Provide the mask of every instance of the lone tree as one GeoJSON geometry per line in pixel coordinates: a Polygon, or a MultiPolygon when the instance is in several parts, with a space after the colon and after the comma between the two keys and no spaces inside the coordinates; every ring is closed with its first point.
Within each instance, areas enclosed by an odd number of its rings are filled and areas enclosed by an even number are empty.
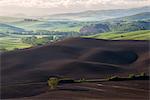
{"type": "Polygon", "coordinates": [[[54,77],[50,78],[49,78],[48,82],[48,86],[52,89],[54,89],[58,86],[59,82],[59,79],[54,77]]]}

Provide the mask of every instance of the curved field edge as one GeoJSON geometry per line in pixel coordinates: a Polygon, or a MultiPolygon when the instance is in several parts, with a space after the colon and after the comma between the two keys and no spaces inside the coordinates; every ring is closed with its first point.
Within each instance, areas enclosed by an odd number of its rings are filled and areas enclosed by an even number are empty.
{"type": "Polygon", "coordinates": [[[98,35],[85,36],[82,38],[86,37],[84,38],[89,38],[104,39],[119,40],[150,40],[150,30],[141,30],[139,31],[130,32],[124,33],[112,32],[97,34],[98,35]]]}

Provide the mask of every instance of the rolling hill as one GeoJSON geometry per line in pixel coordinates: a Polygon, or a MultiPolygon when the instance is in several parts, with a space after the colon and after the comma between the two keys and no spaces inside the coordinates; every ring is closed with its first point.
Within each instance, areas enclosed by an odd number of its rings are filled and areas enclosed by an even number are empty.
{"type": "Polygon", "coordinates": [[[128,32],[142,30],[150,30],[150,22],[148,21],[119,21],[115,22],[111,21],[113,22],[102,22],[102,23],[100,22],[95,24],[87,25],[83,27],[80,29],[80,33],[91,33],[95,34],[107,32],[123,32],[121,33],[126,32],[128,32]]]}
{"type": "Polygon", "coordinates": [[[89,38],[103,39],[118,40],[150,40],[150,30],[142,30],[140,31],[136,31],[132,32],[122,33],[121,34],[116,32],[112,32],[97,34],[98,35],[85,36],[89,38]]]}
{"type": "MultiPolygon", "coordinates": [[[[40,94],[45,94],[49,93],[58,94],[55,92],[61,92],[61,90],[49,91],[46,84],[40,84],[42,82],[47,82],[47,80],[50,76],[54,76],[69,77],[74,79],[87,78],[105,78],[112,75],[118,75],[122,76],[127,75],[131,73],[137,73],[144,72],[148,73],[148,66],[150,58],[147,56],[149,53],[149,41],[119,40],[103,40],[84,38],[73,38],[69,39],[38,47],[2,53],[1,58],[1,90],[2,88],[1,97],[3,99],[11,99],[16,98],[24,99],[24,97],[30,97],[30,99],[34,99],[34,96],[40,96],[40,94]],[[25,84],[29,82],[34,82],[39,83],[38,85],[30,84],[25,84]],[[17,85],[17,83],[24,83],[25,85],[17,85]]],[[[71,98],[79,97],[81,92],[77,92],[78,93],[71,98]]],[[[87,93],[86,95],[91,94],[87,91],[82,91],[82,93],[87,93]]],[[[48,96],[44,96],[44,98],[47,98],[54,95],[50,95],[48,96]]],[[[71,91],[63,90],[69,93],[73,93],[71,91]]],[[[61,99],[65,100],[64,95],[61,99]]],[[[86,85],[81,84],[84,86],[86,85]]],[[[97,94],[99,93],[95,92],[97,94]]]]}
{"type": "Polygon", "coordinates": [[[142,20],[140,21],[145,20],[150,20],[150,12],[145,12],[141,13],[133,15],[120,18],[118,20],[131,21],[135,21],[142,20]]]}
{"type": "Polygon", "coordinates": [[[146,6],[146,7],[137,8],[125,9],[121,9],[107,10],[103,10],[91,11],[93,10],[89,11],[82,12],[76,13],[72,13],[58,14],[54,15],[46,16],[46,19],[52,20],[53,18],[54,20],[61,19],[75,20],[82,21],[99,21],[113,18],[117,18],[127,16],[134,15],[139,13],[146,12],[150,11],[150,7],[146,6]]]}
{"type": "Polygon", "coordinates": [[[127,33],[129,32],[143,30],[150,30],[150,15],[148,11],[150,7],[144,7],[142,8],[125,9],[113,10],[93,11],[79,12],[81,13],[64,14],[54,15],[41,18],[38,19],[37,17],[33,18],[13,17],[0,16],[0,37],[1,45],[0,49],[3,50],[7,49],[8,50],[12,50],[16,48],[19,48],[30,47],[31,45],[22,42],[21,38],[26,37],[32,37],[32,35],[42,35],[39,37],[49,37],[51,35],[55,35],[54,37],[58,39],[62,39],[70,37],[75,37],[93,35],[101,33],[105,34],[102,34],[102,38],[107,39],[111,39],[109,38],[116,39],[124,39],[149,40],[149,32],[147,33],[143,31],[135,33],[127,33]],[[124,35],[120,34],[114,34],[117,33],[125,33],[124,35]],[[103,18],[108,20],[102,20],[104,19],[100,17],[105,17],[103,18]],[[107,32],[111,32],[111,34],[107,34],[107,32]],[[113,16],[113,19],[106,19],[108,18],[112,18],[113,16]],[[76,20],[73,18],[76,18],[80,20],[76,20]],[[70,18],[72,19],[65,19],[67,18],[65,17],[70,18]],[[55,17],[55,19],[52,18],[55,17]]]}
{"type": "Polygon", "coordinates": [[[25,30],[21,28],[16,27],[11,25],[0,23],[0,32],[19,32],[17,33],[22,32],[26,31],[25,30]]]}
{"type": "MultiPolygon", "coordinates": [[[[111,25],[113,29],[111,30],[124,31],[131,30],[131,27],[130,29],[126,26],[132,27],[133,31],[138,30],[141,24],[142,23],[142,27],[148,27],[147,23],[149,22],[149,16],[150,18],[149,10],[150,12],[150,7],[144,7],[140,8],[124,9],[105,10],[89,11],[75,13],[60,14],[47,16],[40,18],[28,18],[8,17],[0,16],[0,23],[3,24],[10,25],[11,26],[7,26],[9,31],[15,31],[15,27],[17,33],[19,28],[28,31],[46,30],[53,31],[61,31],[65,32],[69,31],[70,32],[72,31],[79,32],[82,27],[85,27],[90,25],[91,24],[105,24],[109,25],[106,27],[111,27],[111,25]],[[145,23],[140,22],[141,21],[145,21],[145,23]],[[113,24],[117,24],[117,25],[115,25],[113,24]],[[118,25],[118,24],[122,24],[120,25],[118,25]],[[9,27],[12,26],[11,28],[9,27]],[[123,29],[126,28],[125,30],[123,29]]],[[[104,29],[100,29],[100,31],[105,32],[107,31],[104,29]]],[[[4,29],[4,25],[0,25],[1,31],[3,27],[4,29]]],[[[91,33],[93,32],[91,31],[90,31],[91,33]]],[[[5,27],[7,30],[6,26],[5,27]]]]}
{"type": "Polygon", "coordinates": [[[114,81],[107,80],[113,77],[133,77],[142,73],[149,75],[150,56],[148,56],[150,53],[149,42],[150,44],[150,7],[146,7],[127,9],[101,10],[80,12],[78,13],[70,13],[50,15],[38,19],[21,17],[22,18],[14,17],[0,17],[0,70],[1,74],[0,76],[1,80],[0,85],[0,99],[17,100],[82,100],[145,100],[149,100],[149,80],[136,80],[114,81]],[[75,83],[65,84],[58,84],[57,89],[50,89],[47,83],[48,79],[52,77],[58,77],[67,78],[75,80],[94,80],[98,79],[107,81],[75,83]],[[47,44],[31,47],[36,41],[39,44],[45,43],[47,44]],[[12,50],[14,51],[6,51],[6,49],[12,50]],[[47,38],[47,42],[43,40],[47,38]],[[76,38],[69,38],[71,37],[78,37],[76,38]],[[54,38],[54,40],[48,38],[54,38]],[[1,52],[2,49],[5,52],[1,52]]]}
{"type": "Polygon", "coordinates": [[[121,21],[125,22],[124,21],[128,22],[141,21],[149,21],[150,19],[150,12],[141,12],[143,13],[133,14],[135,15],[126,16],[118,18],[114,18],[101,21],[104,22],[123,22],[121,21]]]}
{"type": "Polygon", "coordinates": [[[6,16],[0,16],[0,23],[9,23],[19,21],[23,19],[21,18],[12,17],[6,16]]]}

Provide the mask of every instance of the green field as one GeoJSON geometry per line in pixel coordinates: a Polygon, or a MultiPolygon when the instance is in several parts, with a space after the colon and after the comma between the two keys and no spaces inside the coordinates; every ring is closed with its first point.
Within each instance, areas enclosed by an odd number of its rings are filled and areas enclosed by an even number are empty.
{"type": "Polygon", "coordinates": [[[26,35],[10,34],[0,33],[0,51],[8,51],[16,49],[20,49],[27,48],[33,46],[45,44],[55,39],[57,39],[57,35],[26,35]],[[30,37],[34,38],[32,37],[36,38],[33,40],[33,38],[30,42],[24,41],[22,40],[26,38],[28,39],[32,38],[30,37]]]}
{"type": "Polygon", "coordinates": [[[31,45],[23,43],[22,44],[21,38],[15,37],[10,37],[6,36],[8,37],[0,37],[0,50],[6,49],[7,50],[13,50],[17,48],[19,49],[31,47],[31,45]]]}
{"type": "MultiPolygon", "coordinates": [[[[113,32],[103,33],[95,35],[88,36],[84,36],[82,37],[90,38],[103,39],[118,40],[150,40],[150,30],[139,30],[141,31],[137,31],[125,33],[113,32]]],[[[31,47],[33,45],[31,44],[23,43],[22,40],[23,37],[32,37],[32,35],[13,35],[9,36],[8,34],[8,36],[4,34],[4,37],[3,34],[0,38],[0,50],[13,50],[17,48],[19,49],[31,47]]],[[[45,43],[43,42],[42,42],[44,38],[42,38],[40,39],[38,39],[38,41],[40,40],[40,42],[37,43],[45,43]]]]}
{"type": "Polygon", "coordinates": [[[84,37],[90,38],[103,39],[118,40],[150,40],[150,30],[139,30],[141,31],[136,31],[132,32],[124,33],[111,32],[98,34],[96,35],[86,36],[84,37]]]}

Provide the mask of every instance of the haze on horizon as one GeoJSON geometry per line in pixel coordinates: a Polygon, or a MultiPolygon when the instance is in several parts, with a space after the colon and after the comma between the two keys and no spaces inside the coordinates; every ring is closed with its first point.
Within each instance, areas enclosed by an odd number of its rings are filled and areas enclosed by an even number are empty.
{"type": "Polygon", "coordinates": [[[150,0],[0,0],[0,16],[25,16],[23,15],[32,16],[42,16],[54,14],[61,13],[68,13],[79,12],[89,10],[98,10],[115,9],[122,9],[133,8],[146,6],[150,6],[150,0]]]}

